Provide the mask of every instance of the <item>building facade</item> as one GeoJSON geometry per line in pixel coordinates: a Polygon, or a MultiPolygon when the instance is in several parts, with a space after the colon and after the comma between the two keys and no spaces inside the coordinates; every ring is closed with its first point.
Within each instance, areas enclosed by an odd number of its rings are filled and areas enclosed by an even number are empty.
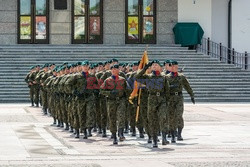
{"type": "Polygon", "coordinates": [[[174,38],[172,29],[177,22],[178,14],[177,12],[178,4],[177,0],[7,0],[0,0],[0,45],[21,44],[57,44],[61,45],[68,44],[102,44],[113,45],[136,44],[174,44],[174,38]]]}

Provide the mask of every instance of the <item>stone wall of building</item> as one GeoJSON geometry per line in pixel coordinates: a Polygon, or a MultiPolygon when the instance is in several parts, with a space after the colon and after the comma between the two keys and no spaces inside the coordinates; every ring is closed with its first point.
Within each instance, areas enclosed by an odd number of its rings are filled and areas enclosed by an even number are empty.
{"type": "MultiPolygon", "coordinates": [[[[104,0],[103,7],[103,43],[106,44],[117,45],[121,45],[125,44],[125,0],[104,0]]],[[[175,24],[176,24],[178,16],[177,10],[177,0],[157,0],[157,40],[157,44],[170,44],[174,43],[174,39],[172,29],[175,24]]],[[[67,10],[54,10],[54,0],[50,0],[50,15],[49,36],[50,40],[49,41],[50,44],[71,44],[72,39],[71,32],[71,0],[68,0],[68,5],[67,10]]],[[[0,44],[17,44],[17,0],[0,0],[0,44]]]]}
{"type": "Polygon", "coordinates": [[[177,22],[178,18],[178,1],[176,0],[157,0],[157,44],[173,44],[174,42],[174,37],[172,29],[177,22]]]}
{"type": "Polygon", "coordinates": [[[54,0],[50,0],[50,40],[50,44],[71,44],[71,0],[68,0],[67,3],[67,10],[55,10],[54,7],[54,0]]]}
{"type": "Polygon", "coordinates": [[[12,44],[16,44],[17,42],[17,0],[0,0],[0,44],[5,45],[12,44]]]}

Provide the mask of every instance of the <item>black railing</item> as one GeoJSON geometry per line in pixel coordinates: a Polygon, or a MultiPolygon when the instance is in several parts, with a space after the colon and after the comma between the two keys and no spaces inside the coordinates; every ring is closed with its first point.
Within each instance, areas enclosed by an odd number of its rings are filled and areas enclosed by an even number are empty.
{"type": "Polygon", "coordinates": [[[233,64],[237,67],[247,70],[249,66],[248,62],[249,60],[250,55],[247,52],[243,53],[236,52],[234,49],[231,49],[224,46],[223,47],[221,43],[219,44],[214,42],[209,39],[203,38],[202,41],[202,43],[196,47],[197,52],[201,52],[207,55],[210,55],[210,57],[215,58],[216,58],[222,62],[226,63],[227,64],[233,64]]]}

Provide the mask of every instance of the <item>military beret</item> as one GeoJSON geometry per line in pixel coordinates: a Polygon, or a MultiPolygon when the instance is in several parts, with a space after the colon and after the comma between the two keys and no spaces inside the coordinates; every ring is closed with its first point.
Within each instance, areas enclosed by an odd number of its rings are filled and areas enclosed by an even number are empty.
{"type": "Polygon", "coordinates": [[[72,66],[72,64],[68,64],[67,67],[67,69],[70,69],[72,66]]]}
{"type": "Polygon", "coordinates": [[[164,61],[164,65],[167,64],[171,64],[172,62],[172,60],[171,60],[167,59],[169,60],[164,61]]]}
{"type": "Polygon", "coordinates": [[[161,67],[160,61],[158,60],[154,60],[153,59],[152,64],[155,63],[159,64],[161,67]]]}
{"type": "Polygon", "coordinates": [[[63,65],[67,65],[68,63],[69,62],[64,62],[63,65]]]}
{"type": "Polygon", "coordinates": [[[120,62],[115,58],[114,58],[110,61],[113,62],[120,62]]]}
{"type": "Polygon", "coordinates": [[[106,64],[109,64],[109,61],[105,61],[104,63],[104,67],[106,64]]]}
{"type": "Polygon", "coordinates": [[[138,66],[139,65],[138,62],[134,62],[133,61],[132,66],[138,66]]]}
{"type": "Polygon", "coordinates": [[[79,62],[76,63],[77,66],[81,65],[83,63],[79,61],[79,62]]]}
{"type": "Polygon", "coordinates": [[[40,67],[40,65],[36,65],[36,67],[40,67]]]}
{"type": "Polygon", "coordinates": [[[178,65],[178,62],[174,60],[170,63],[173,65],[178,65]]]}
{"type": "Polygon", "coordinates": [[[119,69],[119,65],[118,64],[116,64],[112,66],[111,67],[112,70],[114,68],[119,69]]]}
{"type": "Polygon", "coordinates": [[[59,69],[64,70],[66,69],[66,66],[63,66],[59,69]]]}
{"type": "Polygon", "coordinates": [[[35,68],[35,66],[31,66],[30,69],[31,70],[35,68]]]}
{"type": "Polygon", "coordinates": [[[89,61],[87,60],[85,61],[83,61],[81,65],[83,66],[88,65],[89,65],[89,61]]]}
{"type": "Polygon", "coordinates": [[[96,65],[100,66],[98,65],[103,65],[101,66],[105,65],[101,62],[100,62],[96,65]]]}

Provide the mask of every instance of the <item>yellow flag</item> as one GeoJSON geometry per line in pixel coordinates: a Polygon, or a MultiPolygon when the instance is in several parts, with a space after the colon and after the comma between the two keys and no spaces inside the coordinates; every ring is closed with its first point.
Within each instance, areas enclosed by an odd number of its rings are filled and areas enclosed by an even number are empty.
{"type": "MultiPolygon", "coordinates": [[[[148,59],[147,50],[145,50],[140,62],[139,67],[138,65],[138,70],[139,70],[143,69],[146,64],[148,64],[149,60],[148,59]]],[[[138,86],[139,88],[138,83],[139,82],[135,81],[134,84],[133,92],[131,94],[129,98],[129,102],[132,104],[133,104],[132,100],[136,97],[138,96],[138,89],[139,91],[138,86]]]]}

